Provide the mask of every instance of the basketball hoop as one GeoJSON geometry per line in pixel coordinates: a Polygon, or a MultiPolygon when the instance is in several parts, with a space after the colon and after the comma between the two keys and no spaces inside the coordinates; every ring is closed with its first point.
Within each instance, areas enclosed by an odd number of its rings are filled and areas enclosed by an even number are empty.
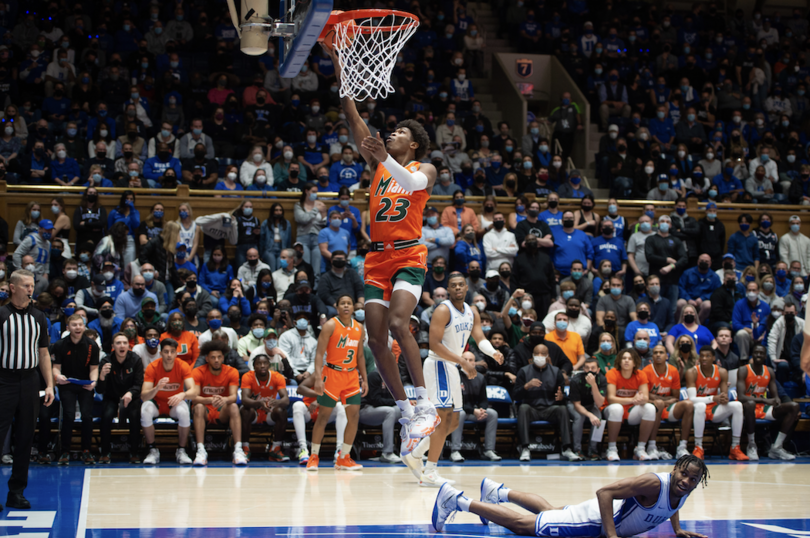
{"type": "Polygon", "coordinates": [[[327,24],[319,40],[327,47],[335,50],[339,60],[341,72],[340,96],[362,101],[368,98],[381,99],[394,92],[390,80],[397,56],[407,40],[414,34],[419,25],[419,19],[411,14],[399,11],[376,9],[366,9],[346,12],[333,11],[327,24]]]}

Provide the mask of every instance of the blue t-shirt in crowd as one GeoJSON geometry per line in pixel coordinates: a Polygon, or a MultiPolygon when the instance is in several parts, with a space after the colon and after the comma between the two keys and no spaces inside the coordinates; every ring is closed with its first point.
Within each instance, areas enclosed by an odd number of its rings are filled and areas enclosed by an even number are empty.
{"type": "Polygon", "coordinates": [[[587,260],[593,259],[593,247],[589,236],[582,231],[575,229],[570,233],[566,233],[561,226],[552,228],[552,234],[554,239],[555,245],[553,256],[553,264],[564,277],[570,275],[570,268],[573,261],[578,260],[587,265],[587,260]]]}
{"type": "Polygon", "coordinates": [[[710,345],[714,339],[714,337],[710,331],[705,327],[700,324],[695,332],[690,331],[681,323],[680,323],[673,326],[668,332],[668,336],[673,336],[676,342],[679,337],[685,334],[690,336],[695,343],[696,349],[698,350],[705,345],[710,345]]]}
{"type": "MultiPolygon", "coordinates": [[[[327,243],[327,249],[330,253],[339,250],[343,251],[348,255],[350,243],[350,233],[345,229],[341,227],[336,230],[329,226],[327,226],[320,231],[318,235],[318,244],[327,243]]],[[[321,268],[321,272],[325,272],[328,266],[326,260],[322,258],[321,268]]]]}

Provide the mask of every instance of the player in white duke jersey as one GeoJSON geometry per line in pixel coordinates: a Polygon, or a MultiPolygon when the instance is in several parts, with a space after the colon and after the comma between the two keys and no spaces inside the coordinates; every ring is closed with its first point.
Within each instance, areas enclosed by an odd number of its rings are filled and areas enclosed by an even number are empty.
{"type": "Polygon", "coordinates": [[[535,494],[515,491],[486,478],[481,483],[481,501],[473,501],[448,484],[442,486],[435,502],[432,515],[432,527],[438,532],[442,531],[446,522],[457,511],[471,512],[479,516],[485,526],[490,521],[520,535],[544,537],[569,537],[606,538],[629,537],[646,532],[669,520],[676,536],[684,538],[708,538],[701,534],[680,528],[679,511],[692,491],[701,483],[705,486],[709,475],[704,461],[690,454],[678,459],[670,473],[649,473],[615,482],[598,490],[595,498],[579,504],[556,508],[543,498],[535,494]],[[519,513],[498,504],[507,502],[517,504],[532,514],[519,513]]]}
{"type": "Polygon", "coordinates": [[[441,421],[432,434],[422,440],[414,439],[411,453],[403,456],[403,460],[424,487],[438,487],[447,481],[438,475],[437,464],[448,435],[458,427],[458,413],[463,407],[459,365],[471,380],[477,373],[474,367],[461,357],[471,335],[483,353],[502,364],[504,357],[485,337],[478,312],[464,302],[468,289],[464,274],[454,272],[449,275],[447,287],[449,299],[439,304],[432,315],[429,335],[430,350],[423,366],[426,386],[431,403],[435,405],[441,421]],[[422,469],[422,455],[429,450],[426,468],[422,469]]]}

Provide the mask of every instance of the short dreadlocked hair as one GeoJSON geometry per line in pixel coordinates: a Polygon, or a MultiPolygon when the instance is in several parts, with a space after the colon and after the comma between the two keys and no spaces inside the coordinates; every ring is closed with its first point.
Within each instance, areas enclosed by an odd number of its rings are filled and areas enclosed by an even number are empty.
{"type": "Polygon", "coordinates": [[[701,474],[700,481],[705,488],[710,475],[707,467],[705,461],[691,454],[688,454],[678,459],[675,464],[675,469],[686,469],[693,464],[699,468],[701,474]]]}
{"type": "Polygon", "coordinates": [[[405,128],[409,129],[413,141],[419,145],[415,152],[415,157],[417,161],[421,161],[424,156],[426,155],[430,145],[430,139],[424,127],[419,122],[409,119],[401,121],[397,126],[397,129],[401,128],[405,128]]]}

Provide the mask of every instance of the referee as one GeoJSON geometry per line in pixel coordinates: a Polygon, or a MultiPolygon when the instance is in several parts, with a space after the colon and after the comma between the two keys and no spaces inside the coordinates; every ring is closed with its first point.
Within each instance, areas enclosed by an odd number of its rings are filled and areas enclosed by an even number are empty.
{"type": "Polygon", "coordinates": [[[9,490],[6,505],[18,509],[30,509],[31,505],[23,495],[28,481],[28,470],[33,439],[40,402],[40,379],[36,371],[37,366],[47,384],[44,403],[49,407],[54,399],[54,394],[46,316],[30,304],[35,285],[34,274],[26,270],[17,270],[9,278],[11,301],[0,309],[0,439],[4,439],[13,421],[16,421],[12,474],[8,483],[9,490]]]}

